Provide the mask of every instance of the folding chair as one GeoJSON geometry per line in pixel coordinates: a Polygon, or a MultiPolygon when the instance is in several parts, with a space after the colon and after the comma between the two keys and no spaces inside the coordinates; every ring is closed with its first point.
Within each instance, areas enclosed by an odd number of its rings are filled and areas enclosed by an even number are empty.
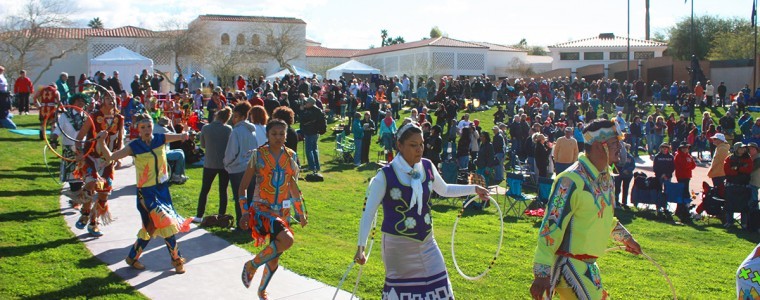
{"type": "Polygon", "coordinates": [[[505,214],[509,215],[511,211],[517,218],[521,218],[522,214],[527,209],[529,202],[537,198],[535,196],[523,194],[522,187],[525,179],[522,174],[511,173],[507,173],[507,189],[505,197],[505,207],[509,204],[505,214]]]}
{"type": "Polygon", "coordinates": [[[342,157],[343,151],[343,139],[345,138],[345,134],[344,132],[340,132],[336,135],[335,142],[335,146],[333,154],[333,157],[338,160],[342,157]]]}
{"type": "Polygon", "coordinates": [[[548,203],[551,192],[551,189],[554,181],[551,178],[539,177],[538,182],[538,192],[537,199],[541,202],[542,206],[546,206],[547,202],[548,203]]]}
{"type": "MultiPolygon", "coordinates": [[[[445,161],[441,163],[441,168],[440,170],[442,179],[448,184],[457,184],[457,173],[458,169],[455,161],[445,161]]],[[[456,206],[459,201],[459,198],[452,198],[450,197],[446,198],[441,196],[435,193],[431,199],[431,201],[437,202],[441,201],[453,206],[456,206]]],[[[432,190],[431,193],[434,193],[432,190]]]]}
{"type": "Polygon", "coordinates": [[[498,184],[494,185],[490,185],[483,175],[476,173],[469,172],[468,177],[468,184],[475,184],[480,186],[488,190],[490,195],[493,195],[495,200],[498,201],[499,195],[506,195],[506,189],[499,186],[498,184]]]}

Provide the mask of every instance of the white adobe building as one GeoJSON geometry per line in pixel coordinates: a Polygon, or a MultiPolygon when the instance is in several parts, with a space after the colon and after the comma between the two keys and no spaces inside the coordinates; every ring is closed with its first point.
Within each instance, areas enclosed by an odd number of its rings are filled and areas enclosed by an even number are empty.
{"type": "Polygon", "coordinates": [[[363,50],[359,49],[339,49],[325,48],[320,45],[306,46],[307,65],[311,70],[317,72],[326,66],[332,67],[353,59],[381,70],[383,74],[391,76],[399,76],[406,74],[411,77],[428,75],[478,76],[482,74],[492,75],[498,78],[513,75],[515,67],[528,61],[527,51],[522,50],[502,45],[484,42],[468,42],[445,37],[429,39],[363,50]]]}
{"type": "MultiPolygon", "coordinates": [[[[627,60],[629,54],[627,49],[628,39],[625,37],[616,36],[611,33],[602,33],[595,37],[588,38],[571,41],[548,46],[552,59],[552,70],[569,68],[574,75],[577,69],[585,66],[603,64],[605,72],[605,76],[608,76],[608,68],[610,64],[627,60]]],[[[630,38],[630,57],[631,61],[642,60],[663,56],[663,52],[667,49],[667,44],[650,40],[635,39],[630,38]]]]}
{"type": "MultiPolygon", "coordinates": [[[[76,28],[46,28],[43,32],[44,38],[49,39],[52,46],[64,49],[79,43],[85,43],[76,51],[70,52],[63,58],[56,60],[35,85],[46,85],[56,81],[62,72],[69,73],[69,83],[76,83],[80,74],[93,75],[88,73],[90,60],[117,47],[121,46],[154,60],[154,69],[174,74],[175,64],[173,55],[159,51],[158,45],[163,32],[130,26],[108,29],[76,28]]],[[[288,27],[292,27],[291,34],[295,40],[293,51],[299,56],[290,64],[300,67],[305,67],[306,61],[306,23],[302,20],[295,18],[213,15],[200,15],[191,23],[202,22],[215,38],[210,41],[201,41],[214,46],[231,47],[244,47],[266,42],[268,32],[278,33],[288,27]]],[[[186,76],[192,72],[199,71],[209,80],[217,81],[210,70],[205,66],[198,63],[190,63],[186,68],[186,76]]],[[[281,70],[279,65],[273,60],[259,62],[259,67],[268,74],[281,70]]],[[[134,74],[121,74],[122,83],[128,88],[134,74]]],[[[42,66],[27,69],[28,74],[33,78],[43,70],[42,66]]],[[[110,76],[114,70],[101,70],[110,76]]],[[[163,90],[168,89],[168,83],[164,82],[163,90]]],[[[46,61],[46,57],[39,58],[46,61]]]]}

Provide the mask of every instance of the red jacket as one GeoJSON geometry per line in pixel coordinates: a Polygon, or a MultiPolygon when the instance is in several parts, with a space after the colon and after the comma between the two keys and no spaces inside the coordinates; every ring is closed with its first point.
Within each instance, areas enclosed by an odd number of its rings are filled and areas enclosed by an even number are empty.
{"type": "Polygon", "coordinates": [[[754,165],[752,159],[748,157],[735,157],[733,154],[725,158],[724,165],[724,169],[726,176],[750,175],[752,173],[754,165]],[[736,167],[736,169],[733,168],[736,167]]]}
{"type": "Polygon", "coordinates": [[[14,93],[18,94],[19,93],[25,93],[32,94],[34,91],[33,85],[31,81],[28,77],[24,76],[25,77],[21,77],[17,78],[14,84],[14,93]]]}
{"type": "Polygon", "coordinates": [[[696,163],[690,154],[684,153],[679,150],[676,154],[674,159],[675,169],[675,177],[678,179],[684,179],[692,177],[692,170],[696,168],[696,163]]]}

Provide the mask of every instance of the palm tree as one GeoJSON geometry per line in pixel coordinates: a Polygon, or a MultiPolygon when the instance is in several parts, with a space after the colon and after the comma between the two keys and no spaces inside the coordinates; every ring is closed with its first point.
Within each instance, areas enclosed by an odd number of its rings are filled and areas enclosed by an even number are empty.
{"type": "Polygon", "coordinates": [[[104,27],[102,22],[99,17],[96,17],[88,22],[87,26],[94,29],[103,29],[104,27]]]}

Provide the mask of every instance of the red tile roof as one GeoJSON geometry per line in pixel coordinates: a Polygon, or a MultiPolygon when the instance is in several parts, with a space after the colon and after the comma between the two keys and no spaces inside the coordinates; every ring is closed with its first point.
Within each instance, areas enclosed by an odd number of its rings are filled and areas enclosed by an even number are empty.
{"type": "Polygon", "coordinates": [[[508,46],[497,44],[486,42],[471,42],[485,47],[488,47],[490,51],[494,51],[513,52],[527,52],[527,50],[520,49],[508,46]]]}
{"type": "Polygon", "coordinates": [[[364,50],[353,56],[363,56],[402,50],[415,48],[427,46],[448,47],[471,48],[489,48],[475,43],[474,43],[457,40],[446,37],[440,37],[432,39],[428,39],[412,42],[387,46],[383,47],[364,50]]]}
{"type": "Polygon", "coordinates": [[[100,37],[136,37],[145,38],[156,37],[160,36],[161,32],[153,31],[142,28],[131,26],[126,26],[110,29],[105,29],[89,33],[87,36],[100,37]]]}
{"type": "Polygon", "coordinates": [[[197,20],[214,21],[220,21],[243,22],[255,22],[278,23],[305,24],[307,23],[299,18],[279,17],[252,16],[226,15],[218,15],[209,14],[205,15],[200,15],[197,20]]]}
{"type": "MultiPolygon", "coordinates": [[[[601,33],[599,36],[561,43],[550,46],[547,47],[552,48],[568,48],[591,47],[627,47],[627,38],[625,37],[616,36],[611,33],[601,33]]],[[[630,38],[630,45],[633,47],[664,47],[668,44],[650,40],[635,39],[630,38]]]]}
{"type": "Polygon", "coordinates": [[[349,58],[360,52],[365,50],[357,49],[337,49],[327,48],[319,46],[306,46],[306,57],[328,57],[345,58],[349,58]]]}
{"type": "MultiPolygon", "coordinates": [[[[126,26],[117,28],[107,29],[79,28],[40,28],[38,34],[44,38],[55,39],[83,39],[87,37],[130,37],[145,38],[158,37],[164,33],[172,33],[176,31],[153,31],[142,28],[131,26],[126,26]]],[[[24,33],[29,34],[29,30],[23,30],[24,33]]]]}

